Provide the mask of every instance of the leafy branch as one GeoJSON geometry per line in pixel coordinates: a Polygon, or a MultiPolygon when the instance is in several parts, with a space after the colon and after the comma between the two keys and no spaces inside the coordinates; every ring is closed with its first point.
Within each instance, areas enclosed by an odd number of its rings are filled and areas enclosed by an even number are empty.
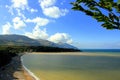
{"type": "Polygon", "coordinates": [[[120,30],[120,5],[119,3],[114,1],[115,0],[107,0],[109,1],[103,0],[96,0],[98,1],[94,0],[75,0],[77,1],[70,3],[73,5],[72,9],[75,10],[80,11],[86,14],[87,15],[92,17],[98,21],[98,22],[102,22],[101,26],[102,26],[108,29],[116,29],[120,30]]]}

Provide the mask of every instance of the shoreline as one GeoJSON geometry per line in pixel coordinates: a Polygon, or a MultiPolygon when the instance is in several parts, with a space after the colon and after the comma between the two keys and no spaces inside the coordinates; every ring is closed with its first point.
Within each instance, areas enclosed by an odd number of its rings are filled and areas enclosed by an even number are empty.
{"type": "Polygon", "coordinates": [[[23,63],[23,60],[21,56],[21,59],[22,65],[24,69],[28,74],[34,78],[34,80],[41,80],[39,78],[35,76],[35,74],[30,71],[23,63]]]}
{"type": "MultiPolygon", "coordinates": [[[[32,77],[35,79],[33,80],[41,80],[39,78],[34,75],[34,73],[33,73],[23,65],[23,67],[28,74],[32,77]]],[[[28,80],[29,80],[29,79],[28,78],[28,80]]]]}
{"type": "Polygon", "coordinates": [[[29,54],[38,54],[51,55],[69,55],[78,56],[76,55],[81,56],[102,56],[115,57],[120,57],[120,54],[111,54],[99,52],[99,55],[98,53],[88,52],[73,52],[75,53],[71,52],[32,52],[30,53],[26,53],[29,54]]]}
{"type": "Polygon", "coordinates": [[[5,66],[1,69],[0,70],[0,80],[37,80],[33,77],[35,76],[30,75],[29,72],[24,68],[26,67],[23,67],[21,59],[21,56],[15,56],[17,57],[13,57],[12,61],[7,65],[5,66]]]}
{"type": "MultiPolygon", "coordinates": [[[[0,69],[0,80],[41,80],[35,76],[34,73],[33,73],[23,65],[23,63],[22,56],[19,56],[19,55],[15,57],[14,56],[11,62],[7,65],[0,69]]],[[[120,57],[120,55],[114,54],[106,54],[108,53],[104,54],[100,54],[89,52],[75,52],[77,53],[69,52],[57,52],[59,53],[55,52],[48,52],[50,53],[46,52],[32,52],[30,53],[25,53],[28,54],[33,54],[38,55],[36,54],[40,54],[44,55],[42,54],[47,55],[66,55],[81,56],[103,56],[116,57],[120,57]]]]}

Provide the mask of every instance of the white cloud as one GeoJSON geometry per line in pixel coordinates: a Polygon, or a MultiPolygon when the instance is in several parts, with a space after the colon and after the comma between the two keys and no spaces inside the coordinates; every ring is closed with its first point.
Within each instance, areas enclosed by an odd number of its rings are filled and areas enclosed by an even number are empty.
{"type": "Polygon", "coordinates": [[[17,15],[25,20],[26,18],[24,14],[22,13],[20,9],[16,9],[17,13],[17,15]]]}
{"type": "Polygon", "coordinates": [[[26,22],[29,22],[37,24],[36,25],[37,27],[38,25],[38,27],[47,25],[49,22],[49,20],[45,18],[35,17],[37,18],[31,19],[27,19],[26,22]]]}
{"type": "Polygon", "coordinates": [[[53,35],[47,40],[57,43],[61,43],[59,42],[71,44],[72,43],[72,39],[71,39],[70,35],[69,35],[65,33],[57,33],[53,35]]]}
{"type": "Polygon", "coordinates": [[[36,9],[31,8],[30,11],[31,13],[38,12],[38,10],[36,9]]]}
{"type": "Polygon", "coordinates": [[[25,27],[26,25],[23,20],[22,21],[20,17],[16,17],[12,20],[13,22],[14,29],[21,29],[25,27]]]}
{"type": "Polygon", "coordinates": [[[44,8],[49,7],[55,4],[56,0],[39,0],[40,4],[41,7],[44,8]]]}
{"type": "Polygon", "coordinates": [[[35,23],[36,24],[32,32],[26,32],[25,35],[31,38],[38,39],[48,39],[48,35],[46,31],[46,29],[42,29],[44,30],[40,29],[40,26],[44,26],[48,24],[49,22],[49,20],[45,18],[44,18],[37,17],[33,19],[27,19],[26,22],[29,23],[35,23]]]}
{"type": "Polygon", "coordinates": [[[51,6],[53,7],[44,8],[43,11],[44,15],[48,16],[52,18],[59,18],[61,16],[67,15],[65,14],[69,11],[66,9],[61,9],[61,11],[58,7],[54,6],[51,6]]]}
{"type": "Polygon", "coordinates": [[[30,34],[30,32],[26,32],[25,35],[31,38],[36,39],[47,39],[48,37],[48,33],[47,35],[46,29],[42,30],[41,29],[37,27],[36,29],[36,26],[30,34]]]}
{"type": "Polygon", "coordinates": [[[14,4],[12,4],[12,7],[17,8],[21,8],[23,10],[28,7],[28,1],[26,0],[14,0],[10,1],[14,4]]]}
{"type": "Polygon", "coordinates": [[[54,5],[56,1],[57,0],[39,0],[40,5],[43,11],[43,14],[49,17],[54,18],[58,18],[62,16],[65,16],[68,12],[68,10],[66,9],[60,9],[59,7],[55,6],[54,5]]]}
{"type": "Polygon", "coordinates": [[[17,11],[17,15],[21,17],[25,18],[24,14],[20,11],[27,10],[32,13],[37,12],[39,11],[36,9],[30,8],[28,4],[28,0],[11,0],[11,4],[12,3],[9,7],[9,5],[4,6],[7,8],[8,8],[8,12],[12,14],[10,15],[14,15],[15,13],[15,16],[17,11]]]}
{"type": "MultiPolygon", "coordinates": [[[[15,7],[11,6],[6,5],[5,7],[7,8],[9,13],[12,15],[16,15],[25,19],[26,18],[24,14],[23,15],[22,10],[18,8],[13,8],[15,7]]],[[[30,12],[32,13],[31,10],[30,12]]]]}
{"type": "Polygon", "coordinates": [[[14,15],[14,14],[13,10],[11,6],[6,5],[5,7],[7,8],[9,13],[12,15],[14,15]]]}
{"type": "Polygon", "coordinates": [[[6,23],[6,24],[2,26],[2,34],[10,34],[11,32],[10,33],[11,24],[10,23],[6,23]]]}

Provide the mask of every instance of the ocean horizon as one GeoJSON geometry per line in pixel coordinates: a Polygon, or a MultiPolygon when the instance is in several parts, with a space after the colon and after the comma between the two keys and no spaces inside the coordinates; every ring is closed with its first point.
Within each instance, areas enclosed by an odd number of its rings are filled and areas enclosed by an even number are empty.
{"type": "Polygon", "coordinates": [[[81,51],[86,52],[120,52],[120,49],[81,49],[81,51]]]}

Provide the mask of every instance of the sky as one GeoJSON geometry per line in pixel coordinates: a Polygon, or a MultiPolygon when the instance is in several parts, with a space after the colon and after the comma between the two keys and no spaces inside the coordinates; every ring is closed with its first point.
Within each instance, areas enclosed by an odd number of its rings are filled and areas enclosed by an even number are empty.
{"type": "Polygon", "coordinates": [[[70,44],[75,46],[81,49],[100,49],[98,48],[106,49],[110,48],[111,49],[119,49],[120,47],[120,30],[106,30],[105,28],[101,27],[101,23],[98,23],[97,21],[81,12],[72,10],[72,5],[69,3],[74,1],[76,0],[0,0],[0,34],[15,34],[24,35],[34,39],[43,39],[51,41],[57,43],[61,42],[70,44]]]}

